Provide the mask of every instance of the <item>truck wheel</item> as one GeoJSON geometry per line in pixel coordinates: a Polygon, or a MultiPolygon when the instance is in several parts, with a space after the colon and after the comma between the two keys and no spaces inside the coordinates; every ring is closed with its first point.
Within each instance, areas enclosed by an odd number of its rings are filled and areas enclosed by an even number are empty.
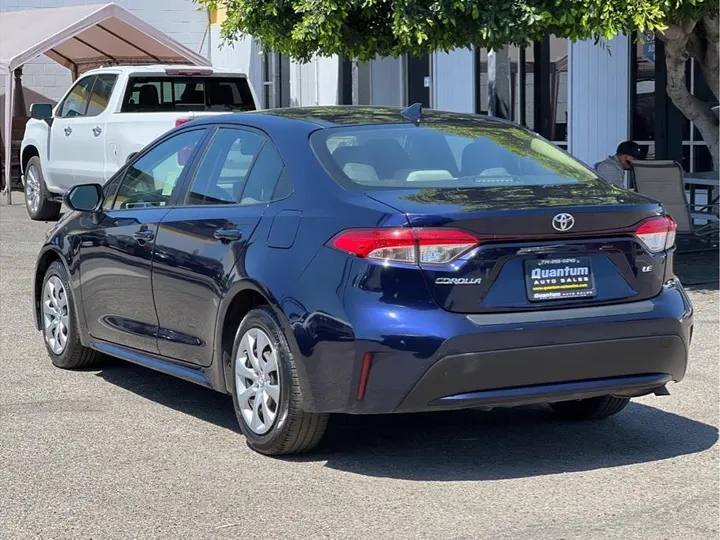
{"type": "Polygon", "coordinates": [[[29,161],[26,167],[25,176],[25,192],[26,208],[31,219],[39,221],[50,221],[57,220],[60,214],[61,204],[51,200],[44,179],[39,158],[35,155],[29,161]]]}

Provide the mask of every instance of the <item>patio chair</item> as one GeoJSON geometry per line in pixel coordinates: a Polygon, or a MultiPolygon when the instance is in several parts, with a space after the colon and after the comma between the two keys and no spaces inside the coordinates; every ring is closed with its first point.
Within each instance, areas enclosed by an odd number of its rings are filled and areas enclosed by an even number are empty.
{"type": "Polygon", "coordinates": [[[684,180],[684,172],[681,166],[675,161],[652,160],[654,161],[634,161],[632,165],[635,184],[638,193],[648,196],[662,203],[665,209],[677,222],[679,240],[684,237],[692,243],[698,240],[710,241],[715,243],[718,233],[718,210],[717,205],[692,205],[687,202],[684,180]],[[707,224],[696,226],[693,220],[705,220],[707,224]]]}

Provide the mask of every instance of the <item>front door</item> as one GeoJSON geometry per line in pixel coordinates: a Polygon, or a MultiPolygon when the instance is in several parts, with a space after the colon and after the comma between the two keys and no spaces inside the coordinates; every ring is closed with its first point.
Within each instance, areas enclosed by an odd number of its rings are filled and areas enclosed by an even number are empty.
{"type": "Polygon", "coordinates": [[[193,178],[186,178],[183,200],[162,219],[157,235],[153,267],[153,290],[160,327],[158,345],[162,355],[204,366],[212,363],[216,319],[219,307],[232,273],[237,272],[246,278],[249,272],[244,262],[244,254],[256,227],[271,200],[277,195],[275,189],[283,169],[282,161],[273,146],[265,136],[255,131],[223,127],[217,131],[209,144],[193,178]]]}
{"type": "Polygon", "coordinates": [[[67,150],[71,153],[68,157],[74,164],[74,184],[103,183],[108,179],[105,175],[106,151],[105,145],[106,137],[106,125],[108,117],[112,114],[107,108],[117,75],[109,73],[99,75],[95,78],[85,114],[73,120],[72,147],[67,150]]]}
{"type": "Polygon", "coordinates": [[[103,214],[87,217],[87,229],[82,235],[80,268],[85,316],[89,332],[94,338],[112,343],[153,353],[158,353],[157,343],[158,321],[153,300],[151,273],[154,247],[159,224],[175,200],[183,172],[206,133],[206,129],[196,129],[171,136],[154,146],[137,159],[106,188],[108,192],[103,214]]]}
{"type": "Polygon", "coordinates": [[[90,96],[96,76],[90,75],[79,80],[72,88],[57,108],[51,128],[47,168],[46,172],[46,179],[52,191],[65,192],[75,184],[74,175],[75,169],[78,165],[78,157],[84,158],[85,148],[83,144],[82,130],[78,124],[82,122],[87,110],[90,96]]]}

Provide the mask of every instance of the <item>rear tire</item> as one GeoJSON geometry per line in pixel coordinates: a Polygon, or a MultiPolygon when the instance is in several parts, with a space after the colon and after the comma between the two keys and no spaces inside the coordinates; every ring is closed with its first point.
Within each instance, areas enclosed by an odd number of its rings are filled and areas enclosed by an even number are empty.
{"type": "Polygon", "coordinates": [[[41,299],[41,319],[43,335],[46,347],[52,362],[56,367],[69,370],[87,368],[97,363],[103,357],[100,353],[94,350],[84,347],[80,341],[77,315],[67,273],[61,262],[55,261],[49,266],[44,278],[41,299]]]}
{"type": "Polygon", "coordinates": [[[50,194],[47,189],[42,171],[39,157],[33,156],[28,162],[25,169],[25,184],[24,189],[27,212],[32,220],[43,221],[56,221],[59,217],[61,208],[61,204],[52,200],[50,194]]]}
{"type": "Polygon", "coordinates": [[[606,418],[616,414],[623,410],[630,401],[630,399],[611,396],[601,396],[582,400],[551,403],[550,405],[555,412],[564,418],[572,420],[592,420],[606,418]]]}
{"type": "Polygon", "coordinates": [[[302,410],[302,396],[294,360],[283,332],[272,310],[265,306],[251,310],[242,321],[236,334],[231,360],[232,376],[230,385],[235,411],[243,433],[251,449],[266,455],[280,455],[307,452],[315,448],[322,438],[327,426],[328,414],[309,413],[302,410]]]}

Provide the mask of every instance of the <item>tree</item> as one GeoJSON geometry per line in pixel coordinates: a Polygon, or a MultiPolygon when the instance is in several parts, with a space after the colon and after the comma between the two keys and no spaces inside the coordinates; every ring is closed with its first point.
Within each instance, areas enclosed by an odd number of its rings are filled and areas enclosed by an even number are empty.
{"type": "Polygon", "coordinates": [[[419,0],[196,0],[206,7],[226,7],[227,17],[221,26],[225,40],[232,41],[248,34],[260,39],[264,47],[306,61],[316,55],[337,55],[366,61],[379,56],[418,55],[474,46],[498,49],[507,44],[524,45],[549,33],[572,40],[601,39],[634,32],[654,32],[665,43],[667,70],[667,93],[677,108],[697,126],[712,155],[715,170],[719,169],[718,120],[709,103],[701,101],[689,93],[685,76],[685,64],[689,57],[695,58],[716,99],[720,96],[718,68],[719,40],[717,0],[419,0]]]}

